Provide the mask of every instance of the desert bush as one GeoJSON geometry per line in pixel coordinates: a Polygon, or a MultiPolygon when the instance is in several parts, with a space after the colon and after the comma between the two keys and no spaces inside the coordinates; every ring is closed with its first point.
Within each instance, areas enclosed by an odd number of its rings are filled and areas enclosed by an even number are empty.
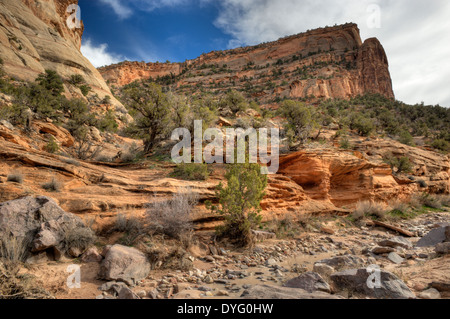
{"type": "Polygon", "coordinates": [[[302,143],[306,142],[313,130],[319,126],[315,119],[315,112],[313,107],[307,105],[301,102],[294,101],[290,100],[285,100],[282,104],[279,111],[284,118],[286,118],[287,124],[286,129],[295,132],[295,137],[302,143]]]}
{"type": "Polygon", "coordinates": [[[12,235],[4,231],[0,236],[0,258],[3,262],[7,261],[11,265],[16,265],[25,262],[29,254],[29,246],[31,242],[31,238],[24,238],[12,235]]]}
{"type": "Polygon", "coordinates": [[[172,238],[179,239],[185,234],[193,230],[193,225],[191,215],[198,201],[197,197],[190,189],[186,188],[187,189],[181,189],[174,195],[172,199],[164,201],[159,201],[155,198],[153,202],[149,206],[146,212],[149,230],[154,233],[164,234],[172,238]]]}
{"type": "Polygon", "coordinates": [[[450,143],[447,141],[443,139],[437,139],[432,142],[431,146],[434,148],[444,152],[449,152],[450,150],[450,143]]]}
{"type": "Polygon", "coordinates": [[[95,233],[89,228],[85,227],[81,228],[77,227],[67,227],[64,231],[64,240],[63,238],[64,247],[68,250],[71,248],[76,248],[83,252],[93,245],[97,239],[95,233]]]}
{"type": "Polygon", "coordinates": [[[35,277],[28,274],[19,274],[20,269],[17,265],[12,266],[9,262],[0,262],[0,299],[53,299],[50,293],[46,291],[36,282],[35,277]]]}
{"type": "Polygon", "coordinates": [[[409,173],[412,169],[412,165],[408,157],[396,157],[392,155],[388,155],[384,158],[384,162],[391,166],[391,168],[394,174],[409,173]]]}
{"type": "Polygon", "coordinates": [[[412,214],[410,205],[407,203],[403,201],[397,200],[393,200],[395,201],[390,202],[388,206],[389,210],[387,213],[388,216],[395,219],[399,218],[403,219],[407,219],[415,216],[412,214]]]}
{"type": "Polygon", "coordinates": [[[51,136],[48,142],[45,147],[45,150],[49,153],[50,153],[54,154],[58,152],[60,148],[59,145],[56,140],[53,136],[51,136]]]}
{"type": "Polygon", "coordinates": [[[445,205],[446,200],[445,196],[434,195],[423,192],[425,193],[415,194],[411,197],[409,201],[409,205],[413,208],[419,210],[424,207],[432,208],[437,209],[441,209],[443,205],[445,205]]]}
{"type": "Polygon", "coordinates": [[[210,173],[207,164],[185,163],[181,163],[176,166],[174,170],[171,174],[171,177],[179,178],[185,180],[199,180],[203,181],[208,179],[210,173]]]}
{"type": "Polygon", "coordinates": [[[343,150],[348,150],[352,148],[352,145],[351,145],[349,140],[348,137],[344,136],[345,137],[341,138],[340,143],[340,148],[345,149],[343,150]]]}
{"type": "Polygon", "coordinates": [[[221,182],[217,188],[216,195],[219,201],[219,206],[215,206],[208,202],[207,207],[215,214],[223,216],[225,220],[224,224],[216,228],[216,233],[219,238],[228,238],[237,246],[248,246],[253,244],[253,237],[250,231],[259,227],[261,222],[260,207],[260,203],[266,193],[264,191],[267,185],[267,176],[261,173],[261,167],[257,164],[244,163],[240,164],[230,164],[225,175],[228,185],[224,187],[221,182]]]}
{"type": "Polygon", "coordinates": [[[361,201],[359,202],[358,202],[355,210],[352,215],[353,219],[356,221],[363,219],[365,217],[379,219],[381,220],[385,218],[385,215],[388,210],[383,204],[379,202],[361,201]]]}
{"type": "Polygon", "coordinates": [[[87,96],[92,89],[89,85],[83,84],[85,85],[80,85],[79,88],[81,92],[84,96],[87,96]]]}
{"type": "Polygon", "coordinates": [[[7,180],[8,182],[12,182],[20,184],[22,184],[24,180],[24,177],[22,173],[18,172],[13,172],[7,176],[7,180]]]}
{"type": "Polygon", "coordinates": [[[119,213],[116,218],[114,230],[116,231],[125,233],[125,235],[120,239],[120,243],[126,246],[132,246],[140,236],[144,234],[145,230],[142,222],[139,218],[133,216],[127,217],[126,215],[119,213]]]}
{"type": "Polygon", "coordinates": [[[64,184],[54,178],[51,181],[42,185],[42,188],[49,192],[60,192],[64,186],[64,184]]]}
{"type": "Polygon", "coordinates": [[[85,83],[85,80],[83,76],[78,74],[74,74],[73,76],[72,74],[69,80],[69,83],[73,85],[79,85],[85,83]]]}
{"type": "Polygon", "coordinates": [[[247,101],[243,95],[239,92],[234,90],[230,90],[226,95],[220,102],[220,107],[223,108],[227,108],[227,107],[235,114],[241,111],[244,111],[248,109],[249,105],[247,101]]]}

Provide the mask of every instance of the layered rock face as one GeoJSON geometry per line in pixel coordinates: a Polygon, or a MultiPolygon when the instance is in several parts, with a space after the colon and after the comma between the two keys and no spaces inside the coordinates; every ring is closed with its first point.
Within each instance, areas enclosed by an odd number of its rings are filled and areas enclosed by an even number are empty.
{"type": "MultiPolygon", "coordinates": [[[[78,74],[83,76],[86,81],[92,88],[93,92],[98,94],[102,98],[107,95],[112,95],[106,83],[98,71],[80,52],[82,34],[84,29],[82,23],[80,28],[69,29],[66,21],[73,12],[67,12],[69,5],[79,3],[74,0],[1,0],[0,5],[0,56],[3,60],[4,64],[3,68],[8,75],[21,80],[34,81],[38,75],[48,69],[54,70],[67,80],[71,75],[78,74]]],[[[116,99],[112,97],[112,104],[119,108],[123,108],[116,99]]],[[[70,94],[77,95],[75,91],[70,94]]]]}
{"type": "Polygon", "coordinates": [[[387,58],[384,49],[375,37],[362,42],[357,24],[348,24],[340,26],[317,29],[261,45],[205,54],[196,59],[180,63],[150,63],[126,62],[98,69],[104,78],[115,85],[122,86],[136,80],[169,76],[173,77],[171,86],[178,91],[186,93],[197,87],[201,87],[210,91],[224,92],[231,88],[245,87],[248,94],[258,98],[263,102],[268,102],[275,97],[286,98],[308,98],[312,96],[319,98],[347,98],[366,93],[379,93],[390,98],[394,97],[387,58]]]}

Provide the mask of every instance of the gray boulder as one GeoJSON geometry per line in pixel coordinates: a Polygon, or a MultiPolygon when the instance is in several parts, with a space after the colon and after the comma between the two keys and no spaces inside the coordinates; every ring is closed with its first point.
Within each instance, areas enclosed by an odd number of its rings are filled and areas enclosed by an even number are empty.
{"type": "Polygon", "coordinates": [[[435,246],[440,243],[450,240],[448,236],[450,225],[446,224],[446,225],[433,229],[423,237],[420,239],[416,246],[419,247],[430,247],[435,246]]]}
{"type": "Polygon", "coordinates": [[[387,271],[379,270],[374,273],[368,272],[367,269],[350,269],[331,275],[330,279],[332,280],[335,289],[339,291],[346,290],[369,297],[379,299],[413,299],[415,296],[405,283],[393,274],[387,271]],[[372,275],[376,276],[379,275],[379,283],[376,279],[372,281],[372,275]],[[369,286],[369,283],[375,284],[369,286]]]}
{"type": "Polygon", "coordinates": [[[100,279],[124,282],[132,287],[134,285],[139,281],[147,277],[150,271],[150,264],[145,254],[138,250],[137,249],[120,245],[115,245],[108,248],[103,254],[105,258],[101,264],[99,275],[100,279]]]}
{"type": "MultiPolygon", "coordinates": [[[[83,236],[87,236],[89,241],[95,237],[91,230],[85,225],[81,218],[73,214],[65,212],[53,199],[42,196],[36,197],[27,197],[2,203],[0,205],[0,236],[3,235],[13,236],[28,245],[28,251],[39,254],[45,251],[50,252],[54,259],[59,260],[63,254],[70,250],[74,252],[71,241],[69,241],[67,236],[69,231],[76,230],[78,239],[84,239],[83,236]]],[[[80,251],[88,247],[76,247],[80,251]]]]}
{"type": "Polygon", "coordinates": [[[241,296],[241,298],[246,299],[343,299],[342,297],[329,294],[322,292],[316,292],[310,293],[302,289],[295,288],[281,287],[272,286],[266,285],[255,285],[245,290],[241,296]]]}
{"type": "Polygon", "coordinates": [[[295,288],[299,288],[304,290],[310,293],[317,291],[321,291],[325,292],[330,293],[331,291],[329,284],[317,273],[313,272],[307,272],[297,277],[290,280],[284,284],[284,287],[295,288]]]}

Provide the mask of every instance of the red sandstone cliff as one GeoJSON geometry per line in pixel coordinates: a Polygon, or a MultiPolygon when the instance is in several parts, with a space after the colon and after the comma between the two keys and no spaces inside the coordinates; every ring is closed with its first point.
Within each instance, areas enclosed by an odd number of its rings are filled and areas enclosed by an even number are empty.
{"type": "Polygon", "coordinates": [[[378,40],[373,38],[362,42],[357,24],[347,24],[340,26],[317,29],[281,39],[277,41],[254,46],[225,51],[215,51],[182,63],[149,63],[125,62],[98,69],[103,77],[113,85],[121,86],[140,79],[155,78],[170,75],[174,78],[170,86],[183,93],[189,93],[200,87],[212,92],[244,87],[250,96],[261,98],[264,103],[276,97],[287,98],[303,98],[312,96],[323,98],[346,98],[366,93],[379,93],[392,98],[394,97],[387,59],[384,49],[378,40]]]}

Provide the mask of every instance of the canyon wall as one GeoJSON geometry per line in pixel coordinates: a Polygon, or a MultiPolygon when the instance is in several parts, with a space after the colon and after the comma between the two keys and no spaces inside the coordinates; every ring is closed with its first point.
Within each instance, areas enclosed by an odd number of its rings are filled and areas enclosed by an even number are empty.
{"type": "MultiPolygon", "coordinates": [[[[91,86],[94,93],[98,94],[101,99],[107,95],[112,96],[109,88],[97,69],[80,53],[81,41],[84,28],[83,23],[79,28],[69,29],[66,22],[73,11],[67,13],[68,5],[79,3],[74,0],[1,0],[0,5],[0,56],[3,61],[3,69],[10,76],[16,79],[27,81],[33,81],[47,69],[54,70],[65,79],[69,79],[71,75],[78,74],[83,76],[87,84],[91,86]]],[[[112,104],[123,110],[123,106],[113,97],[112,104]]],[[[78,95],[66,88],[67,95],[78,95]]]]}
{"type": "Polygon", "coordinates": [[[154,63],[124,62],[98,69],[104,78],[113,85],[120,86],[142,79],[168,77],[168,81],[162,83],[181,93],[191,93],[198,89],[214,92],[225,92],[230,89],[243,89],[249,95],[267,103],[276,98],[347,98],[367,93],[378,93],[390,98],[394,98],[387,57],[381,43],[375,37],[362,42],[357,24],[346,24],[340,26],[321,28],[281,39],[277,41],[254,46],[224,51],[215,51],[182,63],[154,63]]]}

